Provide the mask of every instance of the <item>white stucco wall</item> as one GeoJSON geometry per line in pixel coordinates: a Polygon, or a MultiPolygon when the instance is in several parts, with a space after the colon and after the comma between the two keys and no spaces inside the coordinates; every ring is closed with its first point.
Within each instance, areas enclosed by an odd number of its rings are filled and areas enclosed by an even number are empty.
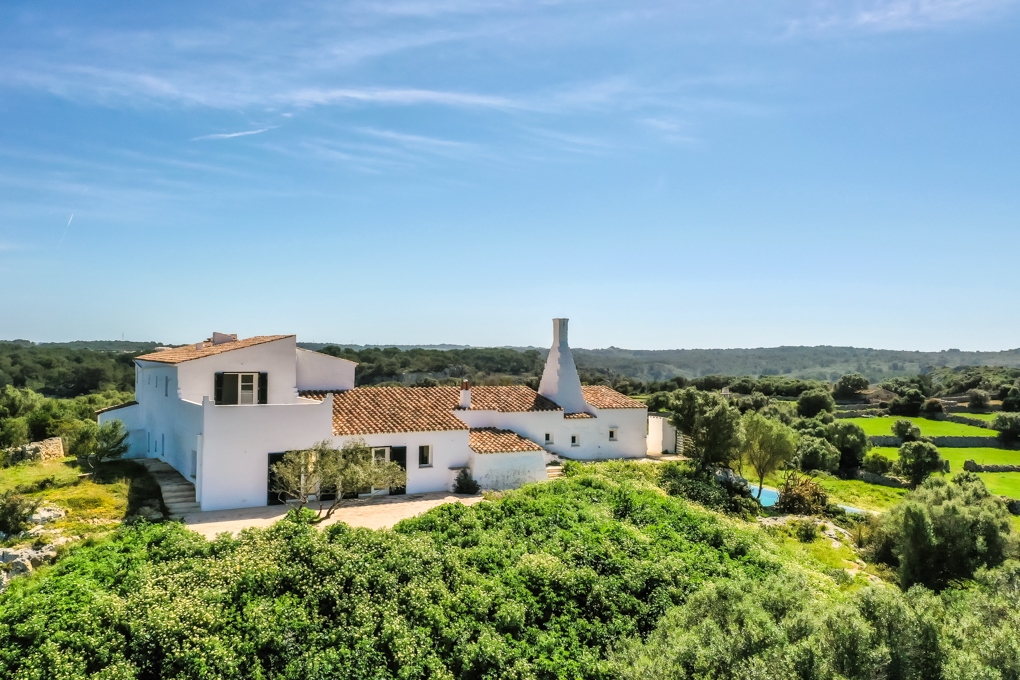
{"type": "Polygon", "coordinates": [[[323,401],[287,404],[217,406],[207,397],[201,407],[204,416],[203,453],[200,459],[198,499],[204,511],[222,509],[263,506],[268,502],[268,457],[270,453],[307,448],[319,441],[332,439],[332,395],[323,401]]]}
{"type": "Polygon", "coordinates": [[[455,410],[455,415],[472,427],[493,427],[511,430],[524,437],[563,457],[577,459],[640,458],[647,454],[646,442],[647,426],[645,409],[596,409],[588,407],[597,414],[595,418],[568,419],[559,411],[536,411],[503,413],[495,411],[467,410],[455,410]],[[617,441],[609,441],[609,428],[617,429],[617,441]],[[571,447],[571,435],[578,435],[581,446],[571,447]],[[553,444],[545,444],[545,433],[553,434],[553,444]]]}
{"type": "Polygon", "coordinates": [[[676,429],[668,422],[668,416],[663,416],[655,414],[648,414],[648,427],[647,448],[648,452],[657,454],[662,452],[675,453],[676,437],[676,429]]]}
{"type": "Polygon", "coordinates": [[[297,373],[297,390],[349,390],[354,388],[356,363],[351,361],[303,349],[298,347],[296,351],[297,373]]]}
{"type": "Polygon", "coordinates": [[[339,448],[348,440],[360,438],[368,445],[374,447],[382,447],[407,446],[407,493],[420,493],[434,491],[450,491],[457,471],[450,468],[468,465],[468,459],[470,452],[468,430],[455,431],[398,433],[390,433],[332,437],[333,445],[339,448]],[[418,454],[420,445],[428,445],[432,447],[432,467],[418,467],[418,454]]]}
{"type": "Polygon", "coordinates": [[[179,379],[178,394],[180,398],[199,403],[205,395],[213,399],[215,372],[264,372],[268,374],[268,404],[297,404],[296,338],[292,336],[254,346],[229,351],[177,364],[177,370],[179,379]]]}
{"type": "Polygon", "coordinates": [[[469,466],[473,477],[483,489],[504,489],[517,488],[526,483],[541,481],[547,479],[544,456],[542,451],[525,452],[481,453],[470,451],[469,466]]]}

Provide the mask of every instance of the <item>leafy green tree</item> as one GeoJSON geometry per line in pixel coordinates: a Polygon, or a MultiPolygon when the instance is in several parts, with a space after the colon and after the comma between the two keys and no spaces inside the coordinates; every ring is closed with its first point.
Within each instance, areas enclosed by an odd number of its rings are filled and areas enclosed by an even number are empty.
{"type": "Polygon", "coordinates": [[[983,411],[987,409],[990,403],[990,397],[987,391],[977,389],[973,389],[968,391],[967,395],[968,399],[968,407],[973,410],[979,411],[983,411]]]}
{"type": "Polygon", "coordinates": [[[820,412],[832,412],[835,408],[835,403],[831,394],[826,389],[813,389],[802,393],[798,399],[797,406],[798,414],[803,417],[810,418],[817,416],[820,412]]]}
{"type": "Polygon", "coordinates": [[[801,470],[808,472],[815,470],[833,472],[838,469],[841,458],[841,452],[825,439],[814,436],[807,435],[800,437],[797,450],[797,456],[801,470]]]}
{"type": "Polygon", "coordinates": [[[709,472],[718,466],[728,466],[738,457],[742,439],[740,412],[718,393],[700,391],[692,386],[672,393],[670,401],[670,409],[673,413],[669,421],[682,433],[690,437],[693,443],[692,458],[701,473],[709,472]]]}
{"type": "Polygon", "coordinates": [[[939,414],[945,413],[945,409],[941,400],[932,398],[933,399],[927,399],[923,404],[921,408],[921,412],[924,416],[929,417],[939,414]]]}
{"type": "Polygon", "coordinates": [[[978,568],[998,566],[1016,552],[1015,537],[1011,535],[1010,515],[1002,499],[990,494],[981,479],[976,474],[964,472],[953,477],[951,481],[941,477],[930,477],[881,518],[879,528],[869,540],[868,548],[873,559],[898,567],[900,586],[905,589],[917,584],[936,590],[944,589],[951,581],[971,578],[978,568]]]}
{"type": "Polygon", "coordinates": [[[19,389],[7,384],[0,391],[0,420],[25,416],[41,405],[43,398],[29,389],[19,389]]]}
{"type": "Polygon", "coordinates": [[[908,479],[913,487],[919,486],[929,475],[935,472],[949,472],[949,462],[942,459],[936,446],[930,442],[908,441],[899,448],[899,459],[895,465],[897,471],[908,479]]]}
{"type": "Polygon", "coordinates": [[[891,471],[893,463],[885,456],[872,451],[866,454],[862,466],[866,471],[874,474],[885,475],[891,471]]]}
{"type": "Polygon", "coordinates": [[[923,393],[916,389],[905,389],[900,397],[891,402],[889,406],[889,413],[892,415],[901,415],[911,417],[917,417],[925,401],[925,397],[923,393]]]}
{"type": "Polygon", "coordinates": [[[15,447],[21,446],[30,442],[30,432],[27,419],[14,417],[0,421],[0,448],[15,447]]]}
{"type": "Polygon", "coordinates": [[[65,449],[69,455],[74,457],[86,464],[95,454],[98,436],[99,427],[96,422],[89,420],[84,421],[70,420],[62,423],[59,433],[65,444],[65,449]]]}
{"type": "Polygon", "coordinates": [[[1003,399],[1002,407],[1002,411],[1009,412],[1016,412],[1020,411],[1020,388],[1015,386],[1010,388],[1005,399],[1003,399]]]}
{"type": "Polygon", "coordinates": [[[863,429],[859,426],[850,422],[838,420],[828,425],[828,439],[841,453],[839,468],[846,470],[858,469],[862,465],[865,455],[872,446],[863,429]]]}
{"type": "Polygon", "coordinates": [[[998,430],[1000,440],[1005,444],[1010,445],[1020,440],[1020,413],[998,413],[992,424],[993,429],[998,430]]]}
{"type": "Polygon", "coordinates": [[[670,396],[668,392],[662,391],[652,393],[646,402],[649,412],[657,412],[667,410],[669,407],[670,396]]]}
{"type": "Polygon", "coordinates": [[[99,425],[96,434],[95,458],[100,461],[120,459],[129,449],[127,442],[128,434],[120,420],[111,420],[99,425]]]}
{"type": "Polygon", "coordinates": [[[768,418],[754,411],[748,411],[742,418],[744,437],[741,451],[743,460],[754,470],[759,480],[758,497],[760,501],[763,480],[767,475],[776,470],[792,459],[796,451],[796,433],[790,428],[777,421],[768,418]]]}
{"type": "Polygon", "coordinates": [[[838,398],[850,399],[854,397],[859,393],[867,389],[870,383],[867,378],[858,373],[853,373],[842,376],[836,383],[833,390],[833,394],[838,398]]]}
{"type": "Polygon", "coordinates": [[[406,472],[396,463],[375,459],[371,448],[361,439],[349,440],[338,450],[327,441],[319,442],[310,449],[287,452],[281,461],[271,467],[272,490],[283,500],[294,499],[299,510],[307,504],[311,495],[315,494],[318,506],[317,517],[320,521],[330,518],[344,503],[345,496],[361,493],[373,496],[388,488],[406,485],[406,472]]]}
{"type": "Polygon", "coordinates": [[[905,419],[897,419],[891,427],[892,434],[905,442],[911,442],[918,441],[921,436],[921,431],[919,427],[915,425],[910,421],[905,419]]]}

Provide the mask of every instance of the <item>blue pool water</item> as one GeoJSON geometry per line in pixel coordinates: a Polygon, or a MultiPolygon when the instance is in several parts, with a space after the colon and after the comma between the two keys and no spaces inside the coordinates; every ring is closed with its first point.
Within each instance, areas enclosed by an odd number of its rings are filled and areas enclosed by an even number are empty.
{"type": "MultiPolygon", "coordinates": [[[[761,493],[760,502],[763,507],[769,507],[775,504],[778,499],[778,493],[776,490],[768,488],[762,488],[761,493]]],[[[857,514],[867,512],[861,509],[844,505],[839,505],[840,508],[849,513],[857,514]]],[[[757,490],[752,488],[752,494],[757,496],[757,490]]]]}

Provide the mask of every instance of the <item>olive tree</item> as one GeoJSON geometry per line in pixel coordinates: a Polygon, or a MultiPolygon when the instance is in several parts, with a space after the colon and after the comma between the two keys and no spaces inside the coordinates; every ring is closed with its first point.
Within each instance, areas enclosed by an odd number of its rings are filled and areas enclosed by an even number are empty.
{"type": "Polygon", "coordinates": [[[785,463],[793,458],[796,450],[796,433],[789,427],[779,422],[766,417],[754,411],[748,411],[742,418],[744,436],[741,451],[743,460],[754,470],[759,480],[758,498],[761,499],[762,485],[765,476],[778,469],[785,463]]]}
{"type": "Polygon", "coordinates": [[[852,470],[861,467],[865,456],[871,447],[870,441],[862,428],[854,423],[849,422],[845,421],[835,421],[827,426],[828,439],[841,454],[839,468],[846,470],[852,470]]]}
{"type": "Polygon", "coordinates": [[[935,472],[949,472],[949,462],[942,459],[936,446],[930,442],[908,441],[899,448],[899,458],[895,465],[895,469],[910,481],[911,486],[915,487],[922,483],[929,475],[935,472]]]}
{"type": "Polygon", "coordinates": [[[299,509],[307,505],[311,496],[315,494],[318,507],[317,516],[320,521],[330,518],[344,503],[344,496],[361,491],[371,497],[388,488],[406,485],[406,471],[397,464],[375,459],[372,451],[362,439],[348,440],[339,450],[326,441],[319,442],[309,449],[287,452],[281,461],[271,467],[272,490],[283,501],[294,499],[299,509]]]}
{"type": "Polygon", "coordinates": [[[700,471],[704,473],[718,466],[727,466],[737,458],[742,441],[741,419],[739,410],[718,393],[700,391],[692,386],[672,393],[670,400],[670,409],[673,413],[669,422],[682,433],[690,437],[693,443],[692,458],[700,471]]]}
{"type": "Polygon", "coordinates": [[[831,394],[826,389],[814,389],[803,392],[799,397],[797,403],[798,414],[802,417],[811,418],[824,411],[831,412],[835,409],[835,403],[831,394]]]}
{"type": "Polygon", "coordinates": [[[859,373],[853,373],[842,376],[836,383],[833,390],[834,395],[841,398],[851,398],[869,387],[869,383],[868,379],[859,373]]]}
{"type": "Polygon", "coordinates": [[[905,419],[897,419],[891,427],[892,434],[905,442],[912,442],[920,440],[921,436],[921,431],[919,427],[915,425],[910,421],[905,419]]]}

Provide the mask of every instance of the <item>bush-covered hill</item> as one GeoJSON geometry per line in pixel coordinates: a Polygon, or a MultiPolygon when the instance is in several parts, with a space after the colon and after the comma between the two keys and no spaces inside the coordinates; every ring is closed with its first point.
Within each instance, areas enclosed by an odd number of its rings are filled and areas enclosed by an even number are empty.
{"type": "Polygon", "coordinates": [[[814,563],[797,563],[763,532],[698,508],[648,483],[658,465],[572,467],[570,477],[508,493],[502,499],[472,506],[448,505],[397,525],[393,531],[373,531],[337,525],[322,531],[295,520],[209,542],[177,524],[126,526],[115,538],[81,546],[47,572],[15,583],[0,599],[0,678],[438,678],[479,679],[660,677],[763,678],[1019,678],[1020,670],[1016,570],[998,570],[969,590],[934,595],[920,587],[903,596],[896,588],[841,588],[814,563]]]}

